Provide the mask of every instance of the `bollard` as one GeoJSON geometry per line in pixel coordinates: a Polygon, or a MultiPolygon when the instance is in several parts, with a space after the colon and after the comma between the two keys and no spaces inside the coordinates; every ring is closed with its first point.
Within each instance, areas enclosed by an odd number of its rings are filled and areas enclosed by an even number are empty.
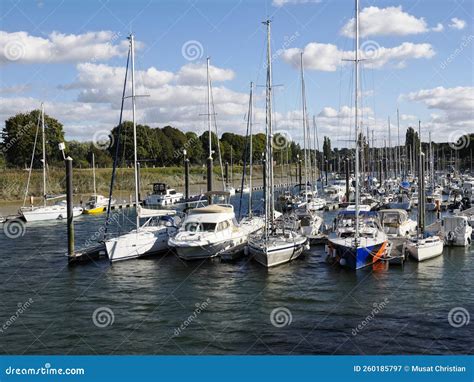
{"type": "Polygon", "coordinates": [[[68,156],[65,160],[66,174],[66,183],[67,205],[67,224],[68,246],[68,261],[74,260],[75,256],[74,247],[74,236],[73,213],[73,194],[72,171],[72,158],[68,156]]]}

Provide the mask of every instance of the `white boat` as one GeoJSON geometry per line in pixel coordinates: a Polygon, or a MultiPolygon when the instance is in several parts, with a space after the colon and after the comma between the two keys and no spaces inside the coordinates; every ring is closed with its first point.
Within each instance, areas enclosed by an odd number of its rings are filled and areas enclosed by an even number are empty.
{"type": "MultiPolygon", "coordinates": [[[[283,221],[275,218],[274,189],[273,166],[273,136],[272,127],[273,123],[272,104],[272,57],[270,45],[270,40],[271,20],[265,21],[267,29],[267,53],[266,102],[266,133],[265,162],[265,186],[264,195],[265,209],[264,229],[255,234],[249,236],[248,243],[248,249],[251,256],[259,263],[267,268],[283,264],[298,258],[307,246],[308,239],[295,229],[287,229],[283,221]]],[[[301,65],[304,121],[306,120],[306,107],[304,99],[304,83],[302,59],[301,60],[301,65]]],[[[306,122],[303,123],[304,129],[306,135],[306,122]]]]}
{"type": "Polygon", "coordinates": [[[444,239],[444,243],[449,246],[469,246],[471,243],[471,237],[473,232],[473,228],[469,224],[467,216],[446,216],[442,218],[441,225],[441,233],[444,239]]]}
{"type": "Polygon", "coordinates": [[[440,208],[442,202],[442,198],[441,194],[435,194],[434,192],[434,194],[426,196],[426,210],[429,211],[435,211],[439,208],[440,208]]]}
{"type": "Polygon", "coordinates": [[[425,238],[417,237],[409,239],[406,243],[405,246],[406,249],[413,258],[419,262],[427,260],[438,256],[443,253],[443,240],[438,236],[431,236],[425,238]]]}
{"type": "MultiPolygon", "coordinates": [[[[43,206],[33,206],[33,198],[31,198],[31,206],[27,207],[25,206],[28,193],[29,185],[33,163],[34,151],[32,155],[31,166],[30,166],[28,179],[23,206],[19,211],[20,215],[28,222],[45,221],[50,220],[67,221],[67,206],[65,202],[48,206],[46,201],[62,198],[65,196],[63,195],[56,197],[47,195],[46,184],[46,169],[47,165],[46,158],[46,146],[44,112],[44,105],[41,103],[41,112],[40,116],[41,120],[42,142],[42,158],[43,180],[43,206]]],[[[73,216],[76,217],[82,214],[83,210],[81,207],[73,207],[73,216]]]]}
{"type": "Polygon", "coordinates": [[[394,196],[390,202],[388,203],[388,207],[389,209],[393,209],[410,210],[412,206],[412,201],[408,195],[406,194],[399,194],[395,196],[394,196]]]}
{"type": "Polygon", "coordinates": [[[319,234],[321,225],[322,225],[323,221],[322,217],[318,215],[315,211],[310,210],[308,205],[306,205],[296,209],[294,212],[299,221],[299,225],[301,234],[310,239],[315,237],[319,234]]]}
{"type": "MultiPolygon", "coordinates": [[[[138,190],[138,173],[137,148],[134,144],[134,171],[135,183],[136,219],[136,228],[129,232],[114,238],[106,238],[105,243],[108,258],[112,262],[127,260],[149,255],[167,249],[168,238],[177,231],[177,222],[173,216],[177,212],[170,210],[145,209],[139,205],[138,190]],[[146,219],[146,221],[142,226],[139,219],[146,219]]],[[[133,129],[133,141],[136,142],[137,133],[136,130],[136,102],[134,72],[134,37],[132,33],[129,37],[130,44],[129,51],[131,62],[132,115],[133,129]]]]}
{"type": "Polygon", "coordinates": [[[388,236],[390,238],[404,237],[408,237],[416,233],[417,222],[409,218],[407,211],[400,209],[388,209],[384,210],[380,210],[379,212],[381,224],[384,231],[388,236]]]}
{"type": "Polygon", "coordinates": [[[342,186],[338,185],[329,185],[323,189],[324,194],[327,200],[334,202],[343,202],[345,199],[345,190],[342,186]]]}
{"type": "Polygon", "coordinates": [[[236,191],[236,189],[232,186],[229,185],[225,187],[225,191],[229,193],[230,197],[231,196],[235,195],[236,191]]]}
{"type": "MultiPolygon", "coordinates": [[[[99,194],[92,194],[89,199],[85,204],[84,211],[82,211],[86,214],[96,214],[105,211],[108,206],[109,202],[109,198],[99,194]]],[[[114,199],[112,199],[111,204],[112,204],[116,203],[114,199]]]]}
{"type": "Polygon", "coordinates": [[[183,200],[183,194],[178,192],[172,188],[168,188],[165,183],[153,183],[153,192],[146,197],[145,202],[146,206],[154,206],[163,207],[175,204],[183,200]]]}
{"type": "MultiPolygon", "coordinates": [[[[232,204],[210,204],[210,205],[190,210],[184,220],[178,232],[168,240],[168,245],[175,250],[180,258],[184,260],[197,260],[211,258],[219,255],[223,252],[239,247],[243,249],[247,242],[249,235],[261,229],[265,221],[261,218],[255,218],[244,220],[238,225],[232,204]]],[[[225,195],[228,199],[229,195],[227,192],[211,192],[212,195],[225,195]]]]}

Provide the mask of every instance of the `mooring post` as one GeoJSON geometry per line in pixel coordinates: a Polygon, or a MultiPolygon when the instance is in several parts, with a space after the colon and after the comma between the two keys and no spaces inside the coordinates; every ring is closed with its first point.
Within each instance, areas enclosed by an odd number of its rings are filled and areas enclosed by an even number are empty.
{"type": "Polygon", "coordinates": [[[137,207],[141,199],[141,181],[140,183],[141,175],[141,166],[140,162],[137,162],[137,190],[138,196],[137,207]]]}
{"type": "Polygon", "coordinates": [[[226,160],[225,165],[224,176],[224,180],[227,187],[229,180],[229,164],[226,160]]]}
{"type": "Polygon", "coordinates": [[[69,156],[65,159],[66,173],[66,179],[67,213],[67,223],[68,245],[68,260],[73,261],[75,257],[74,244],[74,236],[73,213],[73,194],[72,171],[72,163],[73,159],[69,156]]]}
{"type": "Polygon", "coordinates": [[[185,199],[188,200],[189,198],[189,160],[186,155],[186,152],[184,152],[184,160],[185,178],[185,199]]]}
{"type": "Polygon", "coordinates": [[[212,191],[213,176],[212,171],[213,165],[213,161],[212,157],[209,157],[207,160],[207,191],[212,191]]]}
{"type": "Polygon", "coordinates": [[[327,187],[328,183],[328,164],[329,166],[328,160],[325,160],[325,184],[327,187]]]}
{"type": "Polygon", "coordinates": [[[298,159],[298,179],[299,189],[301,192],[302,182],[302,160],[300,159],[298,159]]]}
{"type": "Polygon", "coordinates": [[[350,183],[349,176],[349,158],[345,158],[345,168],[346,186],[346,202],[349,203],[350,201],[350,192],[349,181],[350,183]]]}

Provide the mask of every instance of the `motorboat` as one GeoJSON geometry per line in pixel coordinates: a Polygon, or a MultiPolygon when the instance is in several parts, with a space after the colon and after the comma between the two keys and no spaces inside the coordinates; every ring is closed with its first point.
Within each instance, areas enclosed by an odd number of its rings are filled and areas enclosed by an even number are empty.
{"type": "Polygon", "coordinates": [[[179,192],[172,188],[167,187],[166,183],[153,183],[153,192],[146,197],[145,201],[145,205],[150,206],[154,206],[163,207],[172,205],[182,201],[183,199],[183,194],[179,192]]]}
{"type": "Polygon", "coordinates": [[[442,218],[441,223],[441,233],[444,239],[445,245],[452,246],[469,246],[471,243],[471,237],[473,232],[473,228],[469,225],[468,216],[458,216],[454,215],[452,216],[446,216],[442,218]]]}
{"type": "Polygon", "coordinates": [[[415,220],[410,219],[406,210],[402,209],[387,209],[383,210],[380,210],[379,213],[381,224],[384,231],[389,238],[400,237],[408,237],[416,233],[417,223],[415,220]]]}

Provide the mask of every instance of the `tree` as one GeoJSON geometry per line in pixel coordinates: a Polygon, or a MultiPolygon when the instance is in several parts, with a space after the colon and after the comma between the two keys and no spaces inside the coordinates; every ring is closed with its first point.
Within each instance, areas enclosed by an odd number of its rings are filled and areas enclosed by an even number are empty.
{"type": "Polygon", "coordinates": [[[325,160],[329,161],[331,158],[331,141],[329,137],[325,136],[324,137],[323,148],[323,152],[325,160]]]}
{"type": "MultiPolygon", "coordinates": [[[[41,110],[35,110],[29,113],[19,113],[5,121],[5,126],[2,131],[2,148],[7,164],[11,166],[24,167],[29,166],[33,150],[36,133],[38,133],[35,155],[35,159],[33,163],[34,167],[41,167],[42,148],[41,131],[41,110]]],[[[64,142],[64,138],[63,125],[55,119],[46,114],[44,115],[45,125],[45,132],[46,140],[45,144],[47,163],[52,164],[62,160],[62,155],[58,147],[59,143],[64,142]]]]}

